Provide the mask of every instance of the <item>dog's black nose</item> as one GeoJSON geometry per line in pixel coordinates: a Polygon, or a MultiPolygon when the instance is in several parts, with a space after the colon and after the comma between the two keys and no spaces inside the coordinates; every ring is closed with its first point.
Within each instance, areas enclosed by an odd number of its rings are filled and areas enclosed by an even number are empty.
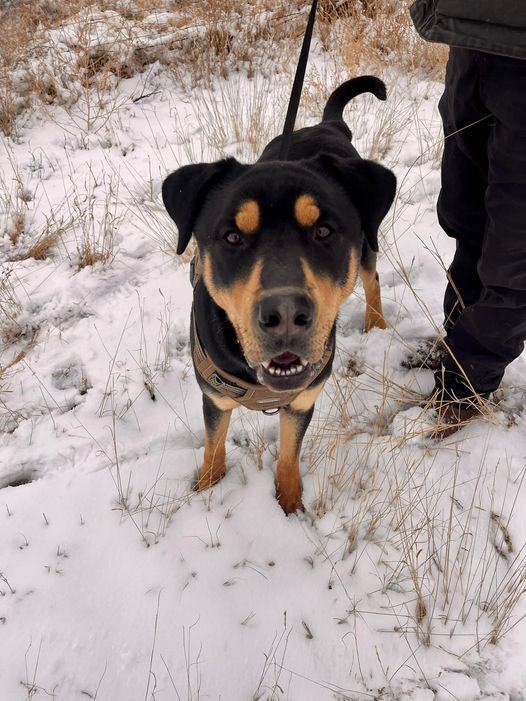
{"type": "Polygon", "coordinates": [[[295,293],[284,295],[270,295],[259,302],[257,313],[258,322],[261,329],[271,336],[277,338],[293,339],[302,336],[311,327],[314,314],[314,306],[311,300],[305,294],[295,293]]]}

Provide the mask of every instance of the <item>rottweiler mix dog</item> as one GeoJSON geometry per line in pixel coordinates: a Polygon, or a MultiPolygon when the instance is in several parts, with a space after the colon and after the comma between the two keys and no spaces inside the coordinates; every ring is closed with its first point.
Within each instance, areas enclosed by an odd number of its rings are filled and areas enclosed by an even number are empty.
{"type": "Polygon", "coordinates": [[[373,162],[361,159],[351,142],[352,134],[343,121],[343,109],[352,97],[367,91],[384,101],[386,95],[384,83],[373,76],[365,76],[344,82],[328,99],[321,124],[294,132],[287,161],[278,161],[281,136],[270,142],[255,165],[245,165],[231,158],[212,163],[187,165],[168,175],[162,186],[163,201],[179,232],[177,253],[182,255],[194,233],[198,245],[193,267],[192,351],[197,380],[203,393],[205,432],[205,460],[197,476],[196,490],[202,490],[218,482],[225,474],[225,441],[232,410],[240,405],[259,409],[280,408],[280,449],[276,477],[276,497],[287,514],[303,509],[299,457],[302,441],[312,416],[314,404],[331,371],[334,354],[335,328],[339,305],[351,294],[358,276],[362,279],[366,298],[365,332],[374,327],[385,328],[376,265],[378,227],[394,200],[396,181],[392,172],[373,162]]]}

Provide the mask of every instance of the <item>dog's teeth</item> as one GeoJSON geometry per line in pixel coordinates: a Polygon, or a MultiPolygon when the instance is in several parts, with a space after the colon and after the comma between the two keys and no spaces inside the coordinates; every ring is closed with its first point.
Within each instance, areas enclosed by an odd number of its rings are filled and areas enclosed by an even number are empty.
{"type": "Polygon", "coordinates": [[[302,361],[298,363],[287,368],[285,368],[273,365],[272,361],[261,363],[261,364],[271,375],[276,376],[289,376],[294,375],[300,373],[304,371],[308,365],[308,362],[302,361]]]}

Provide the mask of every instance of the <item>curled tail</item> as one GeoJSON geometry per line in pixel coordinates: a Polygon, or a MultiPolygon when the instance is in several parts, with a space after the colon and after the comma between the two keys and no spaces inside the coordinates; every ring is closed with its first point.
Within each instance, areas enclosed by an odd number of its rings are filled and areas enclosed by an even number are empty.
{"type": "Polygon", "coordinates": [[[361,76],[347,81],[337,88],[330,96],[324,109],[322,121],[336,120],[341,121],[343,118],[343,111],[348,102],[357,95],[367,92],[374,94],[379,100],[386,100],[386,87],[383,81],[373,76],[361,76]]]}

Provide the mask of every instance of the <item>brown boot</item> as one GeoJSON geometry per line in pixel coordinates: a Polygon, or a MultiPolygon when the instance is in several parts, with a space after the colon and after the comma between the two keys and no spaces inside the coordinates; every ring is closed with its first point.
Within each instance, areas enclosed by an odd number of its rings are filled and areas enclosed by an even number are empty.
{"type": "Polygon", "coordinates": [[[430,436],[435,439],[443,439],[455,433],[473,420],[482,417],[484,410],[484,403],[482,398],[476,397],[462,402],[443,399],[443,392],[435,392],[430,399],[430,406],[436,410],[437,414],[436,426],[430,436]]]}

